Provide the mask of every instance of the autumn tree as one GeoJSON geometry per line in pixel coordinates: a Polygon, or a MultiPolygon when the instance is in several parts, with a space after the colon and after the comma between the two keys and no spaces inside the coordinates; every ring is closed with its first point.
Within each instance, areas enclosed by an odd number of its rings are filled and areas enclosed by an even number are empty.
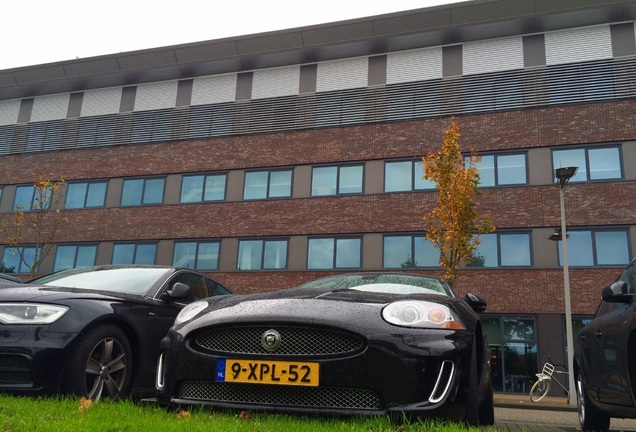
{"type": "Polygon", "coordinates": [[[451,286],[455,281],[457,272],[462,264],[470,264],[474,253],[481,242],[479,235],[492,232],[495,228],[490,217],[486,216],[481,221],[476,209],[475,196],[479,194],[478,186],[480,179],[476,165],[481,159],[473,148],[471,157],[465,159],[460,150],[459,141],[459,126],[454,119],[449,128],[444,132],[441,152],[431,152],[423,158],[424,178],[435,183],[438,194],[437,206],[423,217],[427,238],[440,252],[440,264],[445,272],[445,278],[451,286]]]}
{"type": "Polygon", "coordinates": [[[65,180],[51,181],[41,173],[33,186],[33,194],[29,209],[19,204],[9,222],[0,222],[0,233],[5,237],[0,242],[4,243],[13,255],[18,258],[17,262],[28,269],[31,277],[35,276],[37,269],[50,252],[61,227],[66,218],[60,210],[63,209],[63,197],[61,192],[65,180]]]}

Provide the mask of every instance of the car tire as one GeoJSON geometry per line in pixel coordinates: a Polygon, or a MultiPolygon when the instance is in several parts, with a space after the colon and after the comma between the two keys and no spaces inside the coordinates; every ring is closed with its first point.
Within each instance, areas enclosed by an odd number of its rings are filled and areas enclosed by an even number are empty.
{"type": "Polygon", "coordinates": [[[128,395],[132,371],[132,355],[129,341],[121,329],[113,325],[104,325],[91,329],[79,337],[70,353],[66,378],[66,392],[94,400],[106,399],[117,400],[128,395]]]}
{"type": "Polygon", "coordinates": [[[494,425],[495,421],[494,406],[494,391],[492,381],[493,380],[489,379],[485,395],[479,406],[479,426],[490,426],[494,425]]]}
{"type": "Polygon", "coordinates": [[[476,337],[474,337],[472,346],[469,373],[469,383],[467,403],[464,421],[468,426],[479,426],[479,421],[480,413],[479,409],[478,378],[477,351],[478,347],[476,337]]]}
{"type": "Polygon", "coordinates": [[[580,371],[577,375],[576,387],[577,403],[577,408],[580,425],[583,432],[605,432],[609,431],[610,423],[610,416],[601,411],[592,403],[583,386],[583,380],[580,371]]]}

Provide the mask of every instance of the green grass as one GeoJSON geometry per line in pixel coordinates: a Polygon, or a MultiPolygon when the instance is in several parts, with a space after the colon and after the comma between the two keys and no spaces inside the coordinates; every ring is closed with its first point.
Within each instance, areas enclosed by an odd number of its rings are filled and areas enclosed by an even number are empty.
{"type": "Polygon", "coordinates": [[[257,414],[239,414],[195,408],[189,411],[169,411],[153,403],[135,403],[127,401],[112,402],[104,401],[87,406],[81,399],[69,397],[59,398],[31,398],[0,395],[0,431],[33,431],[78,432],[82,431],[101,432],[130,431],[167,432],[171,431],[204,432],[382,432],[442,432],[479,431],[459,424],[436,421],[421,421],[403,424],[397,424],[384,417],[354,418],[328,418],[257,414]]]}

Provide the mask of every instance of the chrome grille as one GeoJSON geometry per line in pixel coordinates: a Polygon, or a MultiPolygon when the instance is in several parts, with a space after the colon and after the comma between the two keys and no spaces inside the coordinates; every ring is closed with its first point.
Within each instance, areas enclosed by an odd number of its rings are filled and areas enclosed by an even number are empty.
{"type": "Polygon", "coordinates": [[[198,335],[195,340],[196,344],[205,349],[226,354],[272,354],[286,356],[326,356],[340,354],[349,354],[362,349],[364,340],[359,336],[332,329],[290,326],[239,326],[233,327],[214,328],[198,335]],[[273,352],[265,349],[261,344],[261,338],[264,332],[273,328],[280,333],[281,345],[273,352]]]}
{"type": "Polygon", "coordinates": [[[246,385],[214,382],[198,382],[184,382],[180,388],[179,397],[183,399],[223,403],[270,405],[278,407],[300,407],[307,408],[377,410],[381,408],[379,397],[372,391],[360,389],[318,387],[302,387],[262,385],[250,384],[246,385]]]}

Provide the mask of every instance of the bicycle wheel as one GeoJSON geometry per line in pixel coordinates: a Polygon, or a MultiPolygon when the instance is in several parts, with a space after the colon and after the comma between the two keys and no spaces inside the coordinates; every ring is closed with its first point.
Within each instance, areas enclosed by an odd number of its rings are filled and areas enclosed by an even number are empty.
{"type": "Polygon", "coordinates": [[[540,378],[535,382],[531,388],[530,393],[530,398],[532,402],[538,402],[546,396],[550,389],[551,385],[551,379],[547,378],[540,378]]]}

